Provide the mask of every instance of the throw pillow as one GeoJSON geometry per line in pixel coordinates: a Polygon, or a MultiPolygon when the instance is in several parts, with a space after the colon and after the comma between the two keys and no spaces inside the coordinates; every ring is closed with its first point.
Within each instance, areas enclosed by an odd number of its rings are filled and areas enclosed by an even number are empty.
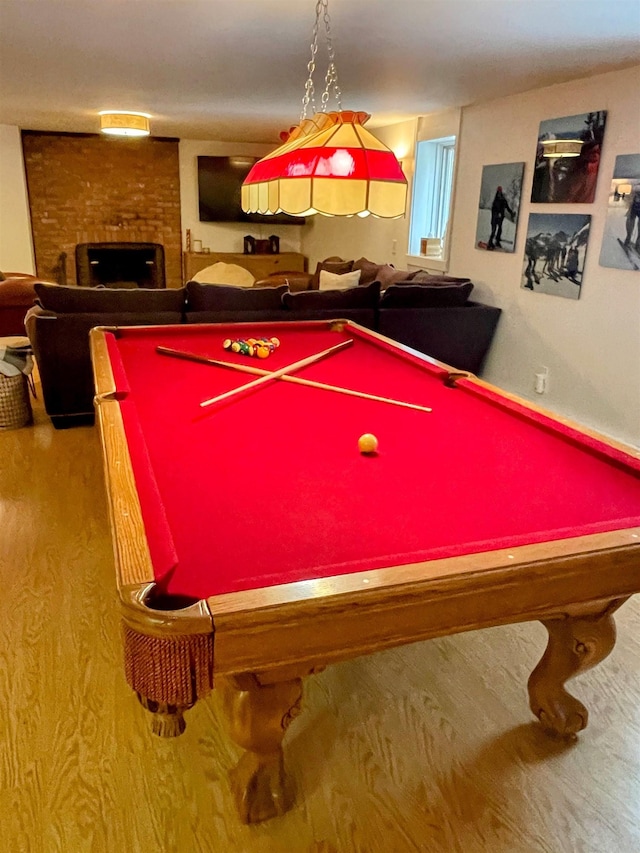
{"type": "Polygon", "coordinates": [[[4,274],[0,271],[0,281],[4,281],[6,278],[4,274]]]}
{"type": "Polygon", "coordinates": [[[282,309],[282,295],[288,291],[287,286],[258,288],[240,288],[232,285],[202,284],[191,280],[186,286],[187,294],[187,310],[191,312],[196,311],[246,311],[276,309],[282,309]]]}
{"type": "Polygon", "coordinates": [[[290,290],[295,292],[308,289],[312,277],[311,274],[299,271],[281,271],[283,272],[270,273],[268,277],[258,280],[254,283],[254,287],[275,287],[287,285],[290,290]]]}
{"type": "Polygon", "coordinates": [[[343,290],[348,288],[355,287],[360,284],[360,270],[348,272],[340,275],[323,269],[319,274],[319,290],[343,290]]]}
{"type": "Polygon", "coordinates": [[[62,313],[98,313],[102,312],[117,313],[162,312],[181,312],[184,304],[185,288],[173,289],[125,289],[89,288],[48,284],[36,282],[34,286],[40,305],[46,310],[62,313]]]}
{"type": "Polygon", "coordinates": [[[377,280],[379,280],[383,291],[388,287],[400,281],[410,281],[416,273],[416,271],[402,270],[396,269],[390,265],[381,265],[377,271],[377,280]]]}
{"type": "Polygon", "coordinates": [[[353,262],[353,270],[357,269],[361,270],[361,275],[360,284],[367,284],[375,280],[380,281],[383,290],[390,285],[402,281],[410,281],[418,271],[398,270],[389,264],[376,264],[363,257],[353,262]]]}
{"type": "Polygon", "coordinates": [[[379,282],[372,282],[371,284],[358,286],[343,290],[308,291],[296,293],[286,292],[282,298],[282,303],[288,309],[294,311],[310,311],[358,309],[375,309],[378,303],[380,291],[379,282]]]}
{"type": "Polygon", "coordinates": [[[346,261],[336,257],[330,257],[318,263],[314,274],[309,285],[309,289],[317,290],[319,286],[319,276],[321,271],[325,270],[339,275],[347,273],[351,271],[353,267],[353,260],[346,261]]]}
{"type": "Polygon", "coordinates": [[[383,292],[380,299],[380,309],[395,308],[416,308],[429,307],[460,306],[465,304],[473,288],[472,282],[468,280],[464,283],[432,286],[424,284],[414,284],[392,285],[383,292]]]}
{"type": "Polygon", "coordinates": [[[218,262],[204,268],[194,275],[192,280],[197,282],[242,287],[253,287],[255,278],[248,270],[241,266],[236,264],[230,264],[223,262],[218,262]]]}
{"type": "Polygon", "coordinates": [[[368,284],[376,280],[378,269],[380,265],[370,261],[363,257],[358,260],[353,262],[353,270],[361,270],[360,284],[363,285],[368,284]]]}

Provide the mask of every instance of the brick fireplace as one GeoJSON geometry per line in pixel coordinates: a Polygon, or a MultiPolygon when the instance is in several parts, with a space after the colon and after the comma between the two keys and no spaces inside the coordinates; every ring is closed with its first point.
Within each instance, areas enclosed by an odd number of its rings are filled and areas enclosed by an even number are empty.
{"type": "MultiPolygon", "coordinates": [[[[22,139],[38,277],[63,284],[108,284],[115,281],[136,282],[141,278],[145,287],[182,286],[180,198],[178,140],[154,138],[139,140],[109,138],[94,134],[76,134],[23,131],[22,139]],[[91,245],[95,247],[106,244],[120,247],[121,252],[137,247],[159,246],[164,256],[162,284],[158,255],[143,257],[144,268],[131,277],[125,266],[109,272],[105,257],[92,256],[89,272],[76,266],[87,261],[88,256],[84,250],[78,253],[75,247],[91,245]]],[[[118,263],[126,262],[133,255],[120,255],[118,263]]]]}
{"type": "Polygon", "coordinates": [[[165,288],[165,274],[164,251],[162,245],[151,243],[117,242],[79,244],[75,250],[77,286],[91,287],[96,286],[127,286],[147,288],[165,288]]]}

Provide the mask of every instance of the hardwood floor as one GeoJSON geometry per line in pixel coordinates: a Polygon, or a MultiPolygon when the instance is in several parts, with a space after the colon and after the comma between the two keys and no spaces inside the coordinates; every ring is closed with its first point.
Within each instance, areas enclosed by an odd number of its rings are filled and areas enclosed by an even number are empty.
{"type": "Polygon", "coordinates": [[[285,741],[286,763],[298,789],[298,804],[285,816],[259,826],[241,826],[233,812],[226,775],[237,755],[219,727],[215,695],[188,713],[185,735],[166,742],[150,734],[147,717],[124,682],[112,561],[97,431],[88,427],[55,432],[37,403],[35,426],[0,433],[0,849],[14,853],[236,853],[544,853],[636,853],[640,848],[640,596],[630,601],[618,614],[619,639],[610,658],[575,681],[574,690],[591,710],[590,726],[574,745],[548,739],[528,712],[526,681],[545,646],[545,630],[537,624],[496,628],[408,646],[337,665],[306,681],[305,710],[292,724],[285,741]]]}

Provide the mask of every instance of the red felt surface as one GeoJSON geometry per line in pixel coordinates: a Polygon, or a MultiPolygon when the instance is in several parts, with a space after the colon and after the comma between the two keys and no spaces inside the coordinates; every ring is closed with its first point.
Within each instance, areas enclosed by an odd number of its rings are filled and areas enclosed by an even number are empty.
{"type": "MultiPolygon", "coordinates": [[[[239,326],[187,326],[124,330],[116,345],[119,359],[118,382],[131,391],[122,411],[158,578],[170,592],[202,598],[219,593],[624,528],[640,524],[640,465],[594,441],[465,382],[453,389],[442,384],[443,371],[374,341],[365,333],[341,333],[289,323],[267,327],[282,340],[281,347],[265,361],[223,352],[223,338],[238,337],[239,326]],[[299,376],[433,407],[430,414],[277,381],[205,410],[198,403],[252,380],[245,374],[158,355],[157,345],[276,370],[349,337],[354,337],[354,345],[299,372],[299,376]],[[379,438],[380,454],[369,458],[358,453],[357,438],[365,431],[379,438]]],[[[246,336],[264,333],[258,323],[242,332],[246,336]]]]}

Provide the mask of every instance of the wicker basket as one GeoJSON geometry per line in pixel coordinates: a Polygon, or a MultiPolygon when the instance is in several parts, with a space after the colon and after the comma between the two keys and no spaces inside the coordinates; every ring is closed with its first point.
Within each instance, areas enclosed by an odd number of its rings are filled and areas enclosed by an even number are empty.
{"type": "Polygon", "coordinates": [[[14,429],[22,427],[32,422],[32,411],[27,377],[22,374],[10,377],[0,374],[0,429],[14,429]]]}

